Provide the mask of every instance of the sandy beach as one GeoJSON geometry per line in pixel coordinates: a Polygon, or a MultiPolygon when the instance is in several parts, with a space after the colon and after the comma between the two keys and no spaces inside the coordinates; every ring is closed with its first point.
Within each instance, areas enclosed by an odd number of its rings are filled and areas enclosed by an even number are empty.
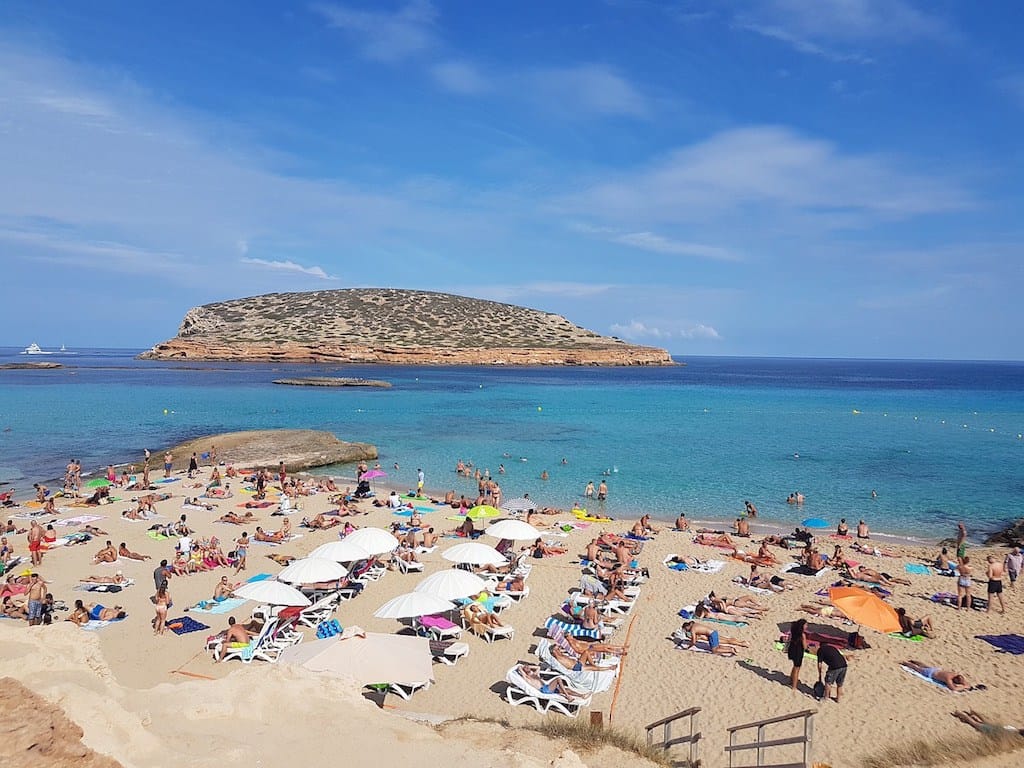
{"type": "MultiPolygon", "coordinates": [[[[84,743],[128,766],[165,766],[168,743],[193,765],[276,764],[313,757],[333,743],[379,756],[384,745],[408,766],[475,756],[479,765],[611,765],[634,760],[621,753],[577,753],[534,734],[463,723],[440,731],[391,715],[419,713],[435,721],[467,715],[528,724],[544,717],[526,706],[512,707],[502,699],[506,671],[519,661],[537,661],[532,652],[545,624],[580,582],[579,555],[601,530],[624,535],[635,520],[593,523],[552,539],[568,547],[568,554],[530,560],[529,596],[501,613],[501,621],[516,628],[514,639],[489,643],[464,631],[471,652],[454,666],[434,665],[435,684],[406,701],[388,695],[384,711],[344,683],[285,665],[215,663],[203,647],[207,636],[224,628],[230,615],[244,621],[256,604],[250,601],[228,615],[183,614],[182,609],[208,599],[221,575],[237,580],[281,570],[268,554],[301,557],[323,542],[337,539],[339,529],[316,531],[298,528],[299,520],[330,509],[326,493],[305,497],[290,518],[301,538],[277,546],[252,543],[247,570],[236,577],[226,568],[171,579],[172,617],[190,616],[211,627],[191,634],[153,636],[153,570],[161,558],[172,559],[174,539],[157,541],[146,535],[151,522],[123,520],[121,513],[136,494],[115,492],[123,500],[91,509],[71,508],[56,517],[97,516],[91,523],[108,533],[87,543],[51,549],[38,569],[56,598],[71,606],[77,598],[125,607],[128,617],[94,632],[79,630],[57,613],[58,626],[28,628],[23,621],[0,620],[0,675],[13,677],[62,707],[85,730],[84,743]],[[136,583],[113,596],[75,590],[82,577],[120,572],[136,583]],[[92,565],[105,539],[151,557],[150,561],[92,565]]],[[[650,575],[611,643],[629,645],[614,688],[594,696],[589,710],[601,712],[605,723],[643,735],[643,725],[689,707],[699,707],[704,765],[726,765],[726,727],[807,709],[815,710],[812,759],[834,766],[854,766],[886,744],[973,731],[950,716],[954,709],[975,709],[1009,723],[1024,725],[1024,671],[1019,656],[1002,651],[975,636],[1018,634],[1024,605],[1024,585],[1006,589],[1007,614],[954,609],[930,601],[934,593],[955,591],[955,579],[934,573],[908,573],[904,566],[933,560],[938,548],[886,546],[896,557],[846,552],[864,565],[911,581],[894,589],[890,602],[916,618],[931,616],[936,636],[919,642],[862,629],[869,648],[847,652],[849,674],[841,703],[811,697],[817,665],[805,663],[798,693],[788,687],[789,661],[775,646],[783,626],[798,618],[846,634],[858,628],[833,618],[812,617],[797,610],[838,578],[833,570],[817,576],[786,575],[796,588],[775,594],[754,594],[733,581],[750,569],[723,550],[693,543],[694,534],[663,529],[644,544],[638,560],[650,575]],[[729,597],[752,596],[766,608],[765,616],[742,626],[715,626],[748,644],[734,659],[679,649],[670,637],[683,623],[677,612],[712,592],[729,597]],[[910,658],[958,671],[986,689],[955,694],[904,671],[898,664],[910,658]],[[725,562],[718,573],[672,570],[662,562],[670,553],[725,562]]],[[[422,556],[424,573],[389,571],[335,613],[340,624],[388,634],[403,629],[399,621],[374,619],[373,612],[391,598],[411,590],[423,577],[450,566],[441,553],[463,539],[443,537],[436,552],[422,556]]],[[[183,512],[199,537],[218,536],[227,551],[243,527],[213,521],[252,497],[212,500],[216,511],[181,510],[183,497],[198,495],[211,470],[207,466],[194,483],[179,473],[163,489],[173,497],[158,504],[159,522],[175,521],[183,512]]],[[[386,528],[399,517],[361,500],[356,525],[386,528]]],[[[277,530],[282,519],[271,508],[253,510],[256,519],[243,529],[277,530]]],[[[449,508],[423,514],[439,533],[457,527],[449,508]]],[[[1001,558],[1006,550],[969,548],[978,575],[990,550],[1001,558]]],[[[27,554],[25,535],[8,535],[18,554],[27,554]]],[[[577,523],[571,513],[543,518],[545,523],[577,523]]],[[[781,565],[792,562],[792,552],[773,547],[781,565]]],[[[1015,764],[1011,757],[990,759],[985,765],[1015,764]]],[[[976,576],[975,593],[984,593],[984,580],[976,576]]],[[[837,542],[821,537],[824,553],[837,542]]],[[[756,551],[756,544],[744,539],[745,551],[756,551]]],[[[58,535],[79,528],[57,526],[58,535]]]]}

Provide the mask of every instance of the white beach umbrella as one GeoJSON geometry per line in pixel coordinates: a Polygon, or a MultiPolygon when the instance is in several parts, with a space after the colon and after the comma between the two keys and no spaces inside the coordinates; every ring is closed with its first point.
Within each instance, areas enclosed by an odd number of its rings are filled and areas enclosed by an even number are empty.
{"type": "Polygon", "coordinates": [[[452,610],[456,607],[453,603],[429,593],[413,591],[394,598],[383,605],[374,614],[375,618],[385,618],[397,619],[436,614],[452,610]]]}
{"type": "Polygon", "coordinates": [[[522,521],[514,520],[505,520],[492,524],[483,532],[488,535],[499,539],[518,540],[534,540],[542,535],[534,526],[522,521]]]}
{"type": "Polygon", "coordinates": [[[430,594],[445,600],[453,600],[478,594],[487,589],[487,582],[478,576],[470,572],[456,568],[449,568],[437,572],[425,578],[414,588],[414,592],[430,594]]]}
{"type": "Polygon", "coordinates": [[[530,499],[523,497],[508,500],[501,505],[502,510],[510,512],[518,512],[536,510],[537,508],[536,502],[530,499]]]}
{"type": "Polygon", "coordinates": [[[359,685],[387,682],[402,684],[415,684],[433,680],[431,655],[428,638],[413,636],[362,632],[357,626],[354,633],[349,628],[340,636],[300,643],[287,648],[280,653],[279,662],[301,665],[314,671],[350,679],[359,685]]]}
{"type": "Polygon", "coordinates": [[[311,600],[293,587],[278,581],[269,579],[260,581],[247,583],[233,590],[233,594],[239,597],[273,605],[303,607],[311,606],[311,600]]]}
{"type": "Polygon", "coordinates": [[[339,580],[347,576],[348,570],[337,561],[325,558],[309,557],[297,560],[287,566],[278,574],[277,579],[283,582],[305,584],[320,582],[327,582],[339,580]]]}
{"type": "Polygon", "coordinates": [[[378,555],[391,552],[398,548],[400,541],[389,532],[379,528],[362,528],[348,535],[345,539],[363,548],[372,555],[378,555]]]}
{"type": "Polygon", "coordinates": [[[468,542],[453,546],[443,553],[442,557],[451,562],[475,565],[503,565],[508,562],[506,558],[494,548],[488,545],[477,542],[468,542]]]}
{"type": "Polygon", "coordinates": [[[308,558],[319,558],[326,559],[341,563],[345,563],[368,559],[372,555],[365,549],[347,539],[325,543],[316,548],[309,554],[308,558]]]}

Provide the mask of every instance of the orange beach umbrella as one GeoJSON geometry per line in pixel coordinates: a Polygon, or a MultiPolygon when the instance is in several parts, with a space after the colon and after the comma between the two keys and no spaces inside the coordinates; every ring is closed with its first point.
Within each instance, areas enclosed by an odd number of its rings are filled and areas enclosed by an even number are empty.
{"type": "Polygon", "coordinates": [[[829,597],[833,605],[843,612],[847,617],[856,623],[884,633],[896,632],[900,630],[899,618],[895,610],[887,603],[869,591],[856,587],[832,587],[829,591],[829,597]]]}

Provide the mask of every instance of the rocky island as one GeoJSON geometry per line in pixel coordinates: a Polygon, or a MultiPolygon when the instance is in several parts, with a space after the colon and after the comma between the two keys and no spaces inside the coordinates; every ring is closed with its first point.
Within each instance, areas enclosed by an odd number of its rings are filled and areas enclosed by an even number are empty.
{"type": "Polygon", "coordinates": [[[434,292],[397,289],[345,289],[337,290],[270,294],[205,305],[188,310],[175,337],[140,355],[141,359],[171,359],[372,364],[460,365],[673,365],[667,350],[635,345],[579,327],[560,315],[503,303],[434,292]]]}
{"type": "Polygon", "coordinates": [[[341,377],[328,377],[285,378],[273,380],[274,384],[282,385],[335,388],[352,387],[391,388],[391,384],[385,381],[368,379],[341,377]]]}

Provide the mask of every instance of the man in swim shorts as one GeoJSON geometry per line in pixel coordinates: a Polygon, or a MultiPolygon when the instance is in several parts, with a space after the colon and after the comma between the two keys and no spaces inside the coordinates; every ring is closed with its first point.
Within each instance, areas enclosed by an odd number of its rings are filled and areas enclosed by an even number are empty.
{"type": "Polygon", "coordinates": [[[956,542],[957,547],[956,552],[957,559],[963,559],[966,554],[966,538],[967,534],[965,526],[963,522],[958,522],[958,530],[956,542]]]}
{"type": "Polygon", "coordinates": [[[28,542],[28,548],[31,555],[31,561],[32,565],[40,565],[43,555],[42,548],[42,541],[45,533],[42,527],[37,520],[33,519],[30,526],[27,536],[28,542]]]}
{"type": "Polygon", "coordinates": [[[1005,606],[1003,598],[1003,583],[1002,578],[1004,574],[1004,564],[998,560],[995,555],[988,555],[986,559],[988,564],[987,567],[987,575],[988,583],[987,588],[988,604],[986,612],[991,612],[992,606],[997,597],[1000,607],[999,613],[1005,613],[1005,606]]]}

